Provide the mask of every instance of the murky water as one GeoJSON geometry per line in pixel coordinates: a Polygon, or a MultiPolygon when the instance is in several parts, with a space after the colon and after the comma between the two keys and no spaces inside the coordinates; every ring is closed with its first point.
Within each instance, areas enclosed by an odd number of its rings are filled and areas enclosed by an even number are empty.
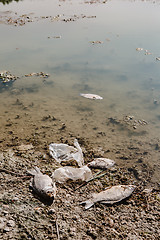
{"type": "Polygon", "coordinates": [[[7,70],[19,77],[11,86],[1,86],[0,100],[1,118],[1,126],[4,139],[5,135],[4,127],[8,119],[15,119],[17,115],[22,117],[19,127],[28,131],[30,126],[34,124],[38,126],[38,121],[47,114],[53,115],[61,120],[74,131],[75,135],[85,136],[102,147],[124,144],[128,142],[135,144],[140,141],[144,143],[144,150],[151,150],[150,155],[147,160],[158,166],[159,159],[157,150],[159,150],[160,129],[160,63],[159,59],[160,55],[160,1],[86,1],[81,0],[71,1],[58,1],[54,0],[36,1],[25,0],[17,2],[13,1],[8,4],[0,4],[0,29],[1,35],[0,54],[0,71],[7,70]],[[95,101],[80,97],[79,93],[93,93],[102,96],[103,100],[95,101]],[[39,77],[25,77],[25,74],[42,71],[51,75],[46,79],[39,77]],[[9,18],[16,20],[20,17],[31,21],[21,26],[14,23],[6,24],[9,18]],[[25,110],[31,118],[25,120],[25,110]],[[144,48],[138,52],[136,48],[144,48]],[[28,128],[24,128],[28,120],[28,128]],[[18,99],[22,104],[16,104],[18,99]],[[22,17],[25,13],[28,17],[22,17]]]}

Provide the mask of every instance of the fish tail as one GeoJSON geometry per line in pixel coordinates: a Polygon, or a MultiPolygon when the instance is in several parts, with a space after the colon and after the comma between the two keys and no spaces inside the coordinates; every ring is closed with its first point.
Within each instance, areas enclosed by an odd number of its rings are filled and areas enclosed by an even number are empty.
{"type": "Polygon", "coordinates": [[[94,205],[94,203],[90,200],[86,200],[86,201],[79,203],[83,205],[84,203],[85,205],[85,209],[88,209],[94,205]]]}
{"type": "Polygon", "coordinates": [[[27,170],[27,171],[30,175],[35,176],[33,175],[40,174],[41,173],[40,169],[37,167],[33,168],[35,169],[27,170]]]}

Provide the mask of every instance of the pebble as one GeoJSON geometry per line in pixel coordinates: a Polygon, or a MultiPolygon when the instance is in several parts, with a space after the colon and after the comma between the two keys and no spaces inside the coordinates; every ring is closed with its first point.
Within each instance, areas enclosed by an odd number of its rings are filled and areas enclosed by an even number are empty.
{"type": "Polygon", "coordinates": [[[109,218],[108,221],[108,225],[111,227],[113,227],[114,223],[113,219],[109,218]]]}
{"type": "Polygon", "coordinates": [[[7,215],[9,212],[5,210],[3,212],[4,215],[7,215]]]}
{"type": "Polygon", "coordinates": [[[19,198],[18,197],[14,197],[12,200],[16,202],[20,201],[19,200],[19,198]]]}
{"type": "Polygon", "coordinates": [[[49,209],[48,214],[54,214],[55,213],[55,209],[49,209]]]}
{"type": "Polygon", "coordinates": [[[3,230],[4,232],[8,232],[12,230],[11,228],[6,226],[3,230]]]}
{"type": "Polygon", "coordinates": [[[13,227],[11,228],[15,227],[16,223],[15,225],[15,221],[11,220],[10,219],[7,223],[8,228],[9,227],[13,227]]]}

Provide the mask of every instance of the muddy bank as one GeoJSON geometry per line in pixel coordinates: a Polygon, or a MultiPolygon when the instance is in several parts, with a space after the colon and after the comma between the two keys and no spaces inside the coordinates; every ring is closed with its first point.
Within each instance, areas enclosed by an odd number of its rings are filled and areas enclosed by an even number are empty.
{"type": "MultiPolygon", "coordinates": [[[[148,182],[150,182],[152,171],[146,166],[145,171],[140,172],[133,168],[121,167],[116,165],[114,169],[107,170],[106,175],[87,184],[82,187],[80,181],[74,182],[70,181],[64,184],[57,184],[57,194],[52,205],[49,205],[41,201],[41,199],[29,189],[30,178],[25,171],[34,166],[39,166],[43,172],[49,175],[59,166],[50,156],[46,148],[45,144],[40,148],[37,143],[34,145],[33,141],[25,145],[15,146],[10,146],[8,150],[1,152],[0,157],[0,176],[1,180],[0,209],[1,214],[0,225],[1,239],[80,239],[138,239],[158,239],[159,234],[158,221],[159,195],[159,190],[157,186],[148,187],[148,182]],[[94,192],[99,192],[109,186],[120,184],[135,184],[137,187],[133,194],[128,198],[119,203],[113,205],[97,204],[88,210],[84,210],[84,206],[80,205],[80,202],[86,199],[94,192]]],[[[100,149],[93,150],[86,139],[78,138],[85,154],[85,164],[94,157],[99,157],[103,155],[100,149]]],[[[93,170],[94,174],[98,170],[93,170]]]]}
{"type": "MultiPolygon", "coordinates": [[[[146,160],[150,154],[149,151],[144,151],[144,144],[141,148],[137,145],[120,143],[115,146],[111,144],[106,146],[100,144],[104,138],[103,134],[99,134],[98,141],[87,137],[82,137],[81,132],[77,134],[64,122],[52,115],[43,115],[39,120],[38,125],[25,120],[21,121],[21,117],[17,115],[5,124],[5,129],[3,137],[0,144],[1,149],[0,160],[0,176],[1,180],[0,209],[1,214],[0,225],[1,239],[80,239],[146,239],[158,239],[159,234],[158,221],[159,195],[159,189],[157,181],[153,181],[154,169],[146,164],[146,160]],[[85,162],[86,164],[96,157],[110,157],[116,161],[116,165],[114,169],[107,170],[106,175],[87,184],[79,188],[82,183],[81,181],[74,182],[70,181],[64,184],[57,184],[57,194],[52,206],[45,203],[29,189],[30,178],[27,174],[27,169],[37,166],[41,168],[43,172],[51,176],[52,172],[60,165],[53,160],[49,154],[48,146],[50,142],[65,143],[72,145],[74,138],[77,138],[83,150],[85,162]],[[128,198],[117,204],[111,205],[97,204],[89,210],[84,210],[84,206],[78,204],[86,199],[94,192],[99,192],[110,186],[119,184],[135,184],[137,187],[133,194],[128,198]]],[[[94,175],[98,170],[92,170],[94,175]]],[[[158,150],[158,145],[154,147],[158,150]]]]}

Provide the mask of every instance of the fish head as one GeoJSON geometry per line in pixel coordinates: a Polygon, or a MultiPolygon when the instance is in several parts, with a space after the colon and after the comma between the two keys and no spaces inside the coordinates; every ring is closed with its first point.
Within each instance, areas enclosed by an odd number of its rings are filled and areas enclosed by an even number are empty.
{"type": "Polygon", "coordinates": [[[46,194],[48,198],[50,198],[54,200],[56,193],[57,188],[56,187],[55,183],[52,183],[52,187],[51,187],[46,190],[46,194]]]}
{"type": "Polygon", "coordinates": [[[54,200],[56,194],[55,190],[51,189],[53,190],[50,190],[46,191],[46,193],[47,197],[54,200]]]}

